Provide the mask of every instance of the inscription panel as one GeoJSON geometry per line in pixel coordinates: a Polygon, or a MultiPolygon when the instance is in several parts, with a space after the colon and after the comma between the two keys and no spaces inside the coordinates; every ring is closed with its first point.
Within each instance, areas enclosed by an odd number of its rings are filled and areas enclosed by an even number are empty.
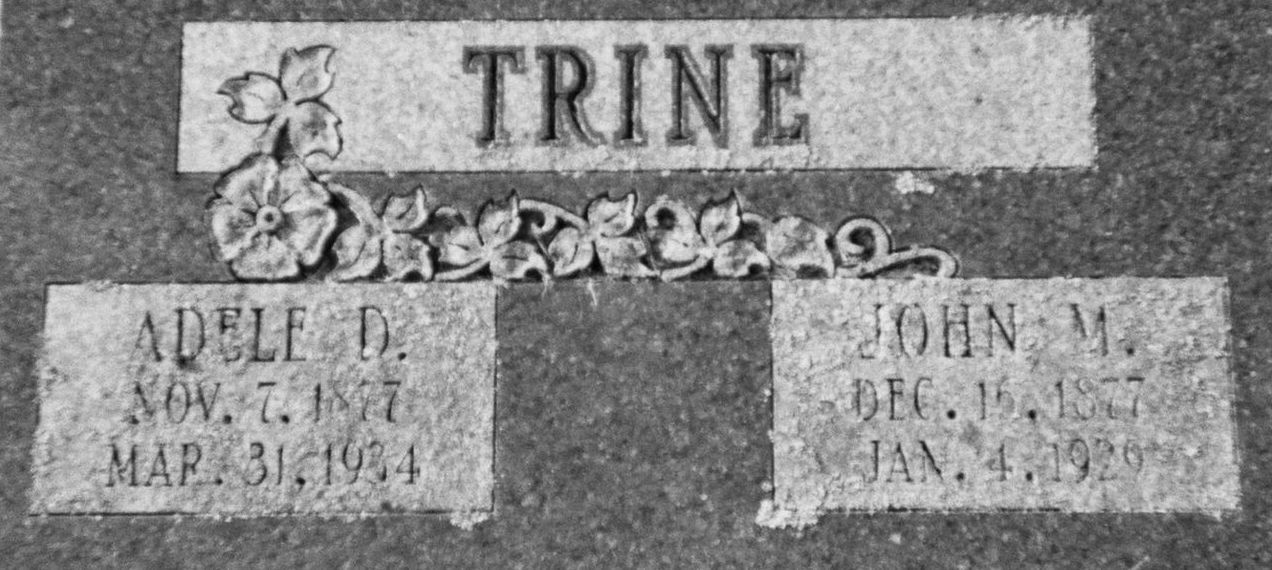
{"type": "Polygon", "coordinates": [[[218,172],[234,166],[261,135],[279,128],[268,118],[316,97],[337,117],[344,144],[325,151],[335,159],[323,169],[347,171],[613,171],[683,169],[1023,168],[1092,166],[1096,155],[1091,35],[1086,18],[1037,16],[1025,18],[710,20],[649,21],[230,22],[189,23],[184,26],[178,168],[182,172],[218,172]],[[331,51],[332,82],[317,90],[273,86],[281,53],[309,46],[331,51]]]}
{"type": "Polygon", "coordinates": [[[35,513],[178,513],[231,515],[489,511],[492,505],[495,349],[493,285],[468,282],[461,285],[55,285],[48,288],[31,510],[35,513]]]}
{"type": "Polygon", "coordinates": [[[796,511],[916,509],[960,510],[1047,509],[1080,512],[1222,511],[1238,508],[1239,490],[1228,348],[1227,287],[1223,279],[1124,279],[850,281],[782,281],[773,283],[774,431],[775,506],[796,511]]]}

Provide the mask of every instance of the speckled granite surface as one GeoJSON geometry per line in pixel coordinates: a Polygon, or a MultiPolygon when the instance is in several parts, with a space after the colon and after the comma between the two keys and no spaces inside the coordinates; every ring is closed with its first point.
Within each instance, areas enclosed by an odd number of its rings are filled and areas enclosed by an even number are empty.
{"type": "Polygon", "coordinates": [[[1269,236],[1269,111],[1272,11],[1262,3],[904,2],[586,3],[414,2],[206,3],[55,3],[10,1],[4,5],[0,61],[0,200],[4,256],[0,284],[0,557],[28,565],[310,565],[587,566],[1018,567],[1265,567],[1272,562],[1272,413],[1269,236]],[[849,213],[868,213],[889,222],[901,243],[937,243],[959,254],[968,277],[1135,276],[1226,276],[1230,279],[1242,509],[1233,516],[1066,514],[885,514],[831,517],[803,533],[765,529],[752,524],[768,478],[768,285],[762,282],[524,284],[502,290],[497,308],[499,370],[495,518],[466,532],[439,518],[180,520],[160,517],[29,518],[31,447],[36,424],[35,378],[45,283],[73,281],[225,281],[231,278],[210,252],[203,210],[213,177],[175,175],[181,22],[200,20],[880,16],[1002,13],[1085,12],[1094,17],[1098,156],[1096,171],[993,172],[932,178],[935,193],[897,194],[892,173],[593,175],[346,175],[349,185],[384,192],[426,182],[445,203],[477,203],[516,187],[578,208],[602,189],[633,189],[646,201],[664,192],[697,205],[736,187],[757,212],[805,214],[828,226],[849,213]]]}

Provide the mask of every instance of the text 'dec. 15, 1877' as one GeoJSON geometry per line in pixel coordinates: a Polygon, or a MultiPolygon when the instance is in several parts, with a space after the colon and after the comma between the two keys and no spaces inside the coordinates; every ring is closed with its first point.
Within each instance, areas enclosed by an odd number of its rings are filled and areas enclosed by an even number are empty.
{"type": "Polygon", "coordinates": [[[953,510],[1043,509],[1079,512],[1223,511],[1238,508],[1239,490],[1229,353],[1226,283],[1221,279],[922,280],[906,282],[840,280],[775,282],[773,295],[775,504],[781,508],[810,511],[914,509],[953,510]]]}

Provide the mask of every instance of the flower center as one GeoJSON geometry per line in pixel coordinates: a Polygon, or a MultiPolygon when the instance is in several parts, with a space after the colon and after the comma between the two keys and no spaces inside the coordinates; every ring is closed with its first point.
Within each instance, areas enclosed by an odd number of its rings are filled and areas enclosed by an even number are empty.
{"type": "Polygon", "coordinates": [[[283,219],[283,215],[281,211],[278,207],[266,205],[260,208],[256,214],[256,224],[259,230],[266,232],[272,232],[278,229],[282,225],[283,219]]]}

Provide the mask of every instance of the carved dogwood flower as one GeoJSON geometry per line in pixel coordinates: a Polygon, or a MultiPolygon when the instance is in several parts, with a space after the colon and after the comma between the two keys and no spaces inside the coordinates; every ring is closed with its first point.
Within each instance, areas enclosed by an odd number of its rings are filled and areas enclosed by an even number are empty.
{"type": "Polygon", "coordinates": [[[313,46],[301,50],[289,49],[283,54],[278,79],[262,73],[252,72],[223,82],[217,93],[231,97],[233,103],[228,110],[231,115],[240,121],[251,124],[269,123],[266,130],[256,141],[257,152],[296,156],[306,158],[314,154],[323,154],[334,160],[341,150],[341,139],[338,128],[340,121],[328,106],[319,100],[332,86],[334,75],[327,67],[335,49],[327,46],[313,46]],[[279,142],[287,142],[285,148],[279,142]]]}
{"type": "Polygon", "coordinates": [[[566,276],[587,269],[598,254],[604,270],[607,274],[626,277],[650,277],[656,274],[640,260],[648,251],[642,238],[623,236],[635,227],[637,220],[635,211],[636,197],[634,193],[629,193],[620,200],[611,200],[604,196],[598,197],[589,204],[586,211],[586,224],[584,228],[567,227],[557,232],[547,249],[553,264],[553,275],[566,276]]]}
{"type": "Polygon", "coordinates": [[[279,280],[298,276],[302,268],[318,264],[337,223],[337,214],[330,205],[330,195],[299,160],[289,159],[280,163],[271,156],[259,154],[250,157],[239,167],[222,177],[214,186],[218,197],[210,204],[213,232],[222,257],[237,278],[257,280],[279,280]]]}
{"type": "Polygon", "coordinates": [[[438,279],[458,279],[472,274],[486,266],[496,279],[524,279],[534,272],[544,275],[548,270],[546,261],[533,244],[514,239],[521,228],[519,200],[514,192],[506,199],[500,202],[490,201],[483,205],[479,214],[476,227],[465,224],[454,226],[444,233],[436,236],[440,262],[460,268],[444,273],[438,273],[438,279]]]}
{"type": "Polygon", "coordinates": [[[769,268],[769,259],[749,240],[735,239],[742,227],[741,205],[736,192],[720,203],[708,204],[695,224],[692,212],[682,203],[662,196],[645,211],[646,224],[656,259],[662,263],[687,265],[663,270],[662,277],[666,280],[687,276],[710,264],[715,274],[724,277],[746,277],[754,267],[762,270],[769,268]]]}

